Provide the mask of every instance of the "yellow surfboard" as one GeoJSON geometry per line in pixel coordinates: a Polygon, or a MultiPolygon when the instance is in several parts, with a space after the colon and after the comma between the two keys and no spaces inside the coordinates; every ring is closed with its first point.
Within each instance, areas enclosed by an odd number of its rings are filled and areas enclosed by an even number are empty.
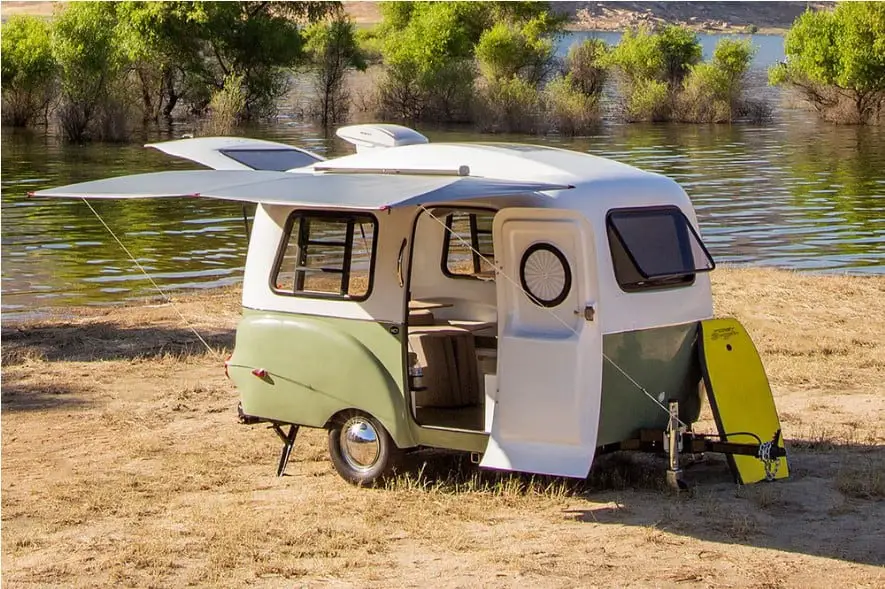
{"type": "MultiPolygon", "coordinates": [[[[770,442],[781,428],[769,383],[762,363],[754,344],[744,328],[735,318],[705,320],[701,322],[699,352],[704,381],[714,417],[722,440],[735,443],[751,443],[770,442]]],[[[729,463],[738,483],[748,484],[766,480],[767,476],[764,463],[755,456],[728,455],[729,463]]],[[[786,456],[777,458],[775,480],[789,477],[786,456]]],[[[783,436],[779,436],[778,447],[784,448],[783,436]]]]}

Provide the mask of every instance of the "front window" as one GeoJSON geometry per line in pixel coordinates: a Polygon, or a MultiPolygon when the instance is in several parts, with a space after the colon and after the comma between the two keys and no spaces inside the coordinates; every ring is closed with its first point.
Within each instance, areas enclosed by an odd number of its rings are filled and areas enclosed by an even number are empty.
{"type": "Polygon", "coordinates": [[[684,286],[693,283],[696,273],[713,270],[715,264],[689,221],[677,207],[651,207],[634,209],[615,209],[610,212],[607,219],[608,236],[616,279],[623,290],[628,291],[684,286]]]}
{"type": "Polygon", "coordinates": [[[444,218],[446,229],[444,237],[442,267],[444,274],[450,277],[463,277],[483,279],[494,279],[494,254],[492,233],[493,211],[464,210],[448,213],[444,218]]]}
{"type": "Polygon", "coordinates": [[[344,214],[325,212],[295,212],[289,218],[283,243],[275,268],[272,285],[277,294],[358,300],[366,299],[370,291],[374,261],[377,224],[373,216],[362,214],[344,214]]]}

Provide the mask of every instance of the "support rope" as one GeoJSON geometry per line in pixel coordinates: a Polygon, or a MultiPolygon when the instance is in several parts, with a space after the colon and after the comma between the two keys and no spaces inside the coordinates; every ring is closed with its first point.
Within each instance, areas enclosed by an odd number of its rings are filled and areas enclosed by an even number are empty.
{"type": "Polygon", "coordinates": [[[212,355],[219,357],[221,356],[218,352],[211,347],[184,315],[171,298],[155,281],[129,250],[123,243],[86,198],[81,198],[83,201],[113,238],[136,266],[150,282],[160,295],[169,303],[179,316],[183,322],[194,334],[212,355]]]}

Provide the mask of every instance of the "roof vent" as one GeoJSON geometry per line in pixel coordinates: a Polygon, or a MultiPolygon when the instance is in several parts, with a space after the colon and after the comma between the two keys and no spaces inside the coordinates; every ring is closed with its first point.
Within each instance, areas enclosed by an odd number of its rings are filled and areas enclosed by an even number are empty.
{"type": "Polygon", "coordinates": [[[429,142],[425,136],[410,128],[392,124],[364,124],[347,126],[337,129],[336,135],[356,146],[357,154],[371,149],[386,148],[425,143],[429,142]]]}

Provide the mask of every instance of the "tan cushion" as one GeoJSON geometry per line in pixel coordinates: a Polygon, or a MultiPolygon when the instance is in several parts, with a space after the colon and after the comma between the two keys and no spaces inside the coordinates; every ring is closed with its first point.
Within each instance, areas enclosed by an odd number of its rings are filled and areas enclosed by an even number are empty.
{"type": "Polygon", "coordinates": [[[430,310],[410,310],[408,316],[408,322],[409,326],[431,326],[435,324],[435,318],[433,314],[430,310]]]}

